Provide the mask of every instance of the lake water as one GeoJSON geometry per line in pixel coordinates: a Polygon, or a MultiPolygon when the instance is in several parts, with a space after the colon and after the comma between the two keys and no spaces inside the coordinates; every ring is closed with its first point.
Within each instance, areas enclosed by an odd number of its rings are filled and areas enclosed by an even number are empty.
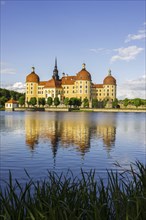
{"type": "MultiPolygon", "coordinates": [[[[16,178],[22,182],[25,182],[26,176],[24,169],[24,167],[35,180],[44,178],[47,174],[47,170],[53,170],[59,173],[63,171],[65,172],[69,169],[71,169],[75,175],[79,175],[81,167],[85,171],[89,171],[90,169],[94,169],[103,176],[107,169],[116,169],[114,164],[117,160],[124,168],[128,168],[130,163],[139,160],[144,163],[146,158],[145,131],[146,131],[145,122],[146,122],[145,113],[102,113],[80,112],[1,112],[0,115],[1,131],[0,178],[6,180],[8,179],[8,171],[11,170],[14,178],[16,178]]],[[[3,182],[0,183],[3,187],[3,182]]]]}

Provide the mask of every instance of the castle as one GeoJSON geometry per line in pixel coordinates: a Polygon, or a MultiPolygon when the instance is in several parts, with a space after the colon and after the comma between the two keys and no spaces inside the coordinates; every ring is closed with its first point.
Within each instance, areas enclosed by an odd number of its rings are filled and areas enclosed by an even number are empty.
{"type": "Polygon", "coordinates": [[[29,102],[32,97],[36,97],[37,101],[37,103],[39,98],[44,98],[47,100],[48,97],[52,97],[53,100],[57,96],[62,104],[63,104],[63,100],[66,98],[73,98],[71,97],[79,98],[83,101],[86,97],[91,103],[92,99],[96,99],[99,101],[108,100],[113,101],[116,97],[116,80],[111,74],[111,70],[108,71],[108,75],[104,78],[103,83],[104,84],[96,84],[92,82],[91,75],[86,69],[86,65],[84,64],[82,65],[82,69],[75,75],[71,76],[67,75],[64,73],[62,74],[62,78],[59,78],[57,64],[57,59],[55,59],[55,66],[53,72],[53,74],[51,79],[47,81],[40,81],[40,80],[39,76],[35,73],[35,69],[36,68],[32,67],[32,71],[26,78],[26,96],[25,105],[29,102]]]}

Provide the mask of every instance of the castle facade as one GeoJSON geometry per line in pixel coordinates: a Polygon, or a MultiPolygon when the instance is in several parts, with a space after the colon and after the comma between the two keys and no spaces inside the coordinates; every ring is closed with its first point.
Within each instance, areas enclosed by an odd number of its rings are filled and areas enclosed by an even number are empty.
{"type": "Polygon", "coordinates": [[[98,101],[108,100],[113,101],[116,97],[116,80],[111,74],[111,70],[108,71],[108,75],[104,78],[103,83],[104,84],[96,84],[92,82],[91,74],[86,70],[86,65],[84,64],[82,65],[82,69],[75,75],[70,76],[64,73],[62,74],[62,78],[59,78],[59,76],[57,66],[57,59],[55,59],[55,66],[53,72],[52,78],[50,80],[46,81],[40,81],[40,80],[39,76],[35,73],[35,69],[36,68],[32,67],[32,71],[26,78],[26,101],[25,99],[26,106],[32,97],[36,97],[37,102],[39,98],[44,98],[47,100],[48,97],[52,97],[53,100],[57,96],[62,104],[65,98],[73,98],[71,97],[79,98],[83,101],[86,97],[91,103],[92,99],[98,99],[98,101]]]}

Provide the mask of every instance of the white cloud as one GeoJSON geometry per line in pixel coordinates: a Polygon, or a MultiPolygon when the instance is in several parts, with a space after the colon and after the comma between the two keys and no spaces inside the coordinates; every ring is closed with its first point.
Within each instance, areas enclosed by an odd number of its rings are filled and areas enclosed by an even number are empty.
{"type": "Polygon", "coordinates": [[[121,48],[115,49],[113,50],[118,52],[118,54],[113,56],[112,55],[111,61],[110,59],[111,63],[116,61],[119,60],[127,61],[134,60],[138,54],[144,50],[145,49],[135,46],[131,46],[124,48],[123,47],[121,48]]]}
{"type": "Polygon", "coordinates": [[[125,43],[135,40],[141,40],[145,38],[146,38],[146,32],[143,28],[143,30],[139,30],[137,34],[129,34],[126,39],[125,42],[125,43]]]}
{"type": "Polygon", "coordinates": [[[3,62],[1,62],[0,67],[0,74],[16,74],[16,70],[14,68],[10,68],[8,64],[3,62]]]}
{"type": "Polygon", "coordinates": [[[90,51],[96,53],[109,54],[112,50],[104,48],[99,48],[95,49],[97,48],[94,48],[90,49],[90,51]]]}
{"type": "Polygon", "coordinates": [[[141,98],[146,99],[146,75],[144,75],[140,77],[139,78],[125,81],[123,84],[118,86],[117,91],[117,95],[118,99],[131,98],[141,98]]]}
{"type": "Polygon", "coordinates": [[[14,90],[15,91],[24,93],[25,91],[25,87],[26,87],[25,83],[20,82],[16,82],[13,84],[8,84],[10,85],[6,84],[2,84],[1,87],[2,88],[4,88],[10,90],[14,90]]]}

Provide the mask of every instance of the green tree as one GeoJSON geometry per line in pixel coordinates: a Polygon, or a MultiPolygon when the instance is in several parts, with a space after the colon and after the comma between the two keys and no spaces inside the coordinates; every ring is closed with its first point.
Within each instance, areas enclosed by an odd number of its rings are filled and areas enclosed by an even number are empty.
{"type": "Polygon", "coordinates": [[[69,103],[69,98],[65,98],[64,101],[64,105],[67,106],[68,106],[70,102],[69,103]]]}
{"type": "Polygon", "coordinates": [[[33,106],[35,106],[37,104],[37,100],[36,97],[32,97],[30,100],[30,104],[33,106]]]}
{"type": "Polygon", "coordinates": [[[39,107],[41,104],[43,107],[46,103],[45,98],[40,98],[39,97],[38,102],[39,107]]]}
{"type": "Polygon", "coordinates": [[[81,99],[77,98],[76,99],[76,106],[79,107],[80,107],[82,103],[81,99]]]}
{"type": "Polygon", "coordinates": [[[48,105],[51,106],[53,101],[52,98],[53,97],[48,97],[47,102],[48,105]]]}
{"type": "Polygon", "coordinates": [[[127,107],[129,103],[129,99],[127,98],[126,97],[123,101],[123,105],[126,107],[127,107]]]}
{"type": "Polygon", "coordinates": [[[135,98],[133,101],[134,105],[137,107],[141,105],[142,103],[141,99],[139,98],[135,98]]]}
{"type": "Polygon", "coordinates": [[[118,99],[116,97],[115,99],[112,103],[112,107],[115,108],[119,107],[118,106],[118,99]]]}
{"type": "Polygon", "coordinates": [[[98,108],[98,99],[94,98],[93,100],[92,98],[92,107],[94,108],[98,108]]]}
{"type": "Polygon", "coordinates": [[[45,98],[42,98],[42,103],[41,103],[43,107],[46,103],[46,102],[45,98]]]}
{"type": "Polygon", "coordinates": [[[21,106],[25,104],[25,96],[20,96],[19,99],[19,103],[21,106]]]}
{"type": "Polygon", "coordinates": [[[6,104],[4,103],[8,100],[5,96],[1,96],[3,97],[0,97],[0,105],[3,106],[6,104]]]}
{"type": "Polygon", "coordinates": [[[71,97],[73,98],[70,98],[69,103],[70,106],[78,107],[81,106],[82,102],[81,103],[81,99],[75,98],[71,97]]]}
{"type": "Polygon", "coordinates": [[[83,107],[89,107],[89,100],[86,98],[84,98],[83,103],[83,107]]]}
{"type": "Polygon", "coordinates": [[[54,100],[54,105],[57,107],[60,103],[60,101],[58,97],[55,97],[54,100]]]}

